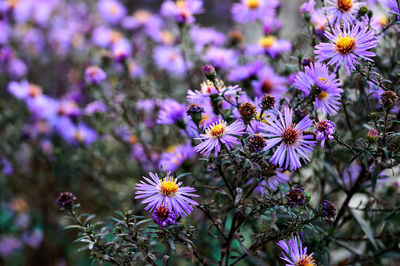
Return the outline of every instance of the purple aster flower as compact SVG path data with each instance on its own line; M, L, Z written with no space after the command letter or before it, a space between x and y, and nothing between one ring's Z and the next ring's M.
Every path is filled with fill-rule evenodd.
M195 151L200 152L202 156L208 157L213 149L215 149L215 158L221 149L221 144L224 144L228 150L236 144L240 144L236 136L240 136L243 135L246 127L241 121L237 120L228 127L226 121L220 120L213 124L206 129L206 133L200 135L198 139L203 141L195 147Z
M27 71L27 66L21 59L15 58L11 60L10 59L8 66L8 73L9 73L11 78L14 79L18 79L26 75Z
M369 58L375 56L375 52L367 51L377 46L377 40L373 31L368 29L368 27L362 27L362 23L357 23L354 27L350 28L345 26L343 30L337 26L333 29L333 33L325 32L326 37L332 42L328 43L321 43L315 46L315 54L317 54L316 58L320 61L329 60L328 65L335 65L335 72L339 66L343 63L349 75L350 71L355 69L355 64L358 64L357 59L360 58L371 61L373 60Z
M176 220L176 216L173 211L168 208L167 206L161 205L154 209L152 216L153 222L159 225L162 230L165 226L173 224L177 224Z
M97 66L90 66L86 68L85 73L85 79L88 84L99 84L106 79L106 74L102 69Z
M316 124L316 128L317 128L315 132L316 134L316 138L317 140L321 140L321 147L324 147L324 144L327 138L331 140L333 139L332 133L333 134L335 129L335 125L332 121L328 120L321 120Z
M0 169L3 174L9 176L7 175L12 175L14 172L14 168L12 164L4 157L2 157L0 161Z
M313 135L306 135L302 132L312 125L312 121L307 114L298 124L293 123L293 110L285 106L283 114L277 110L279 121L274 115L266 119L268 123L264 127L267 132L266 137L271 137L267 141L267 145L264 150L269 149L280 143L280 144L270 160L271 163L280 167L284 167L286 169L290 166L290 170L295 170L301 167L301 164L299 158L301 158L305 161L309 161L307 153L312 153L312 146L317 142L313 140Z
M21 248L22 248L22 243L18 238L11 236L3 236L0 240L0 256L4 258L6 258L10 256L13 252Z
M191 144L189 142L188 144L184 144L176 145L170 147L164 152L161 155L159 166L164 170L167 171L174 171L186 160L195 156L195 152Z
M212 46L216 47L220 47L221 46L225 43L227 38L226 37L223 33L219 32L212 28L202 28L198 26L193 26L193 28L191 28L189 33L192 39L195 46L194 48L195 48L196 53L202 53L206 47Z
M339 110L341 93L344 91L340 87L340 81L336 78L335 74L330 74L327 66L321 63L317 62L311 64L305 68L305 72L299 72L296 77L294 85L303 92L303 97L307 97L311 94L315 94L315 105L314 110L320 109L322 113L335 114Z
M277 243L277 245L283 249L281 259L285 261L286 262L286 266L292 266L305 265L312 266L317 265L314 260L312 256L313 254L308 255L307 252L307 247L303 247L301 240L299 238L298 240L296 236L294 238L290 239L287 241L282 240Z
M136 61L132 60L128 60L128 67L130 75L132 78L136 78L141 77L145 74L143 69L141 65L139 65Z
M18 99L25 100L25 99L34 98L40 97L42 95L42 91L40 87L36 86L37 85L30 84L25 80L24 80L20 82L12 81L8 84L8 91L14 96Z
M183 119L185 115L186 109L185 104L181 104L172 99L167 99L165 100L164 100L158 115L157 123L160 124L173 124L177 123Z
M274 58L283 53L291 50L292 47L290 42L286 40L280 40L275 37L276 36L270 35L266 35L268 36L265 36L259 40L258 44L253 45L249 45L246 50L246 54L250 56L260 55L264 54L268 54L270 57Z
M382 0L381 2L388 8L392 11L396 13L399 13L399 6L397 0Z
M161 46L159 46L154 49L154 60L158 67L165 70L170 74L175 76L180 77L184 76L186 69L185 62L181 54L177 48L173 47Z
M23 241L29 246L33 248L38 248L41 243L42 243L43 237L43 233L41 230L37 229L36 229L31 232L27 233L24 233L22 236Z
M290 180L290 172L286 171L283 171L283 169L277 169L275 176L268 178L268 185L272 190L276 190L277 189L279 185L284 184Z
M234 21L238 23L253 22L258 19L261 19L267 16L275 16L275 8L279 6L279 1L273 0L241 0L240 3L233 4L231 12L232 12L232 16Z
M194 193L195 189L191 187L182 186L182 182L178 182L177 179L172 177L168 171L165 176L161 180L157 174L149 173L151 180L149 178L143 177L147 183L142 181L136 185L135 199L146 198L141 202L148 205L144 209L152 211L161 205L170 207L174 211L176 215L185 216L190 214L193 210L193 207L199 204L190 198L193 197L200 197Z
M228 76L228 80L232 82L237 82L252 78L252 77L256 77L256 74L263 68L264 64L264 62L258 60L249 64L238 66L231 70Z
M91 115L95 113L105 113L107 110L107 105L103 103L104 102L97 100L99 101L94 101L88 104L85 108L85 114Z
M82 144L89 145L96 141L97 137L97 132L92 129L83 123L79 123L78 125L73 124L70 119L66 118L62 119L60 119L58 123L57 122L56 127L60 135L68 142L72 144L77 145Z
M115 0L101 0L98 2L97 9L98 7L98 12L102 15L103 19L112 24L115 24L119 22L126 14L126 10L124 6L119 2Z
M112 55L115 61L120 62L127 58L131 55L132 51L132 49L131 45L127 39L122 39L113 44L111 51L112 53Z
M349 26L355 22L357 14L359 9L365 3L357 0L326 0L327 7L323 8L327 13L327 17L330 17L331 21L333 25L339 24L343 21L345 25Z
M203 12L203 2L200 0L176 0L175 2L168 0L162 4L160 13L164 16L169 17L173 17L178 23L182 23L189 24L193 23L195 20L193 16L194 14L198 14Z
M230 49L211 47L212 48L208 49L204 56L204 61L209 62L214 66L223 70L227 70L228 69L236 66L238 57L235 51Z
M252 81L252 85L257 96L262 98L265 94L269 94L273 96L278 100L283 97L283 95L287 90L286 83L286 79L276 74L271 67L266 66L259 71L257 75L257 81Z

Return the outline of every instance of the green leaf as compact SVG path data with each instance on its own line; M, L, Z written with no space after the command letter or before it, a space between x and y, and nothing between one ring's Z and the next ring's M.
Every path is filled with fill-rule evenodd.
M375 191L375 189L377 181L377 177L379 173L380 169L380 165L378 163L374 168L374 170L373 170L371 178L372 190Z
M359 224L361 228L364 232L370 241L373 246L377 249L377 247L373 233L370 227L367 223L362 217L359 212L353 210L351 211L350 211L352 215L355 219L358 224Z

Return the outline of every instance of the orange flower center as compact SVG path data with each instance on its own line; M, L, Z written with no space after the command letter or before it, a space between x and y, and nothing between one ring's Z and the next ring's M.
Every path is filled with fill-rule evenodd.
M326 100L328 97L329 96L328 93L321 91L323 92L319 92L317 95L318 99L322 100Z
M258 0L246 0L245 5L246 3L246 6L250 9L257 9L260 5L260 1Z
M273 91L274 85L270 80L266 80L262 83L261 88L262 92L266 94L270 94Z
M336 45L336 50L341 54L345 55L350 53L354 50L356 46L355 39L352 37L341 37L337 40Z
M316 264L312 256L308 255L307 257L303 258L302 259L298 261L296 265L299 266L312 266L316 265Z
M34 98L40 95L42 92L41 88L38 86L33 84L29 84L28 93L29 96L33 98Z
M268 48L272 47L275 43L276 41L276 37L271 35L270 35L263 37L259 42L260 46L263 48Z
M340 11L344 12L348 12L353 7L353 3L352 0L337 0L337 6Z
M284 132L282 136L283 142L288 145L292 145L296 143L299 137L299 134L300 132L296 130L291 127L288 127Z

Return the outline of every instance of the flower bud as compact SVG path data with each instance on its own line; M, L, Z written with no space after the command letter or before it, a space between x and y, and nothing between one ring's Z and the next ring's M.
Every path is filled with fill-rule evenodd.
M261 105L262 109L266 110L271 109L275 106L275 97L271 95L267 94L266 95L265 94L261 100Z
M308 66L312 65L310 64L315 62L313 58L309 57L311 58L307 58L303 59L302 64L304 67Z
M242 104L241 104L239 108L239 112L244 123L247 124L257 115L256 106L249 102L243 104Z
M375 143L377 140L379 136L379 131L375 129L371 129L368 131L367 138L368 142L371 143Z
M386 91L382 93L380 97L382 104L385 108L389 108L393 106L398 100L398 97L395 92L391 91Z
M216 77L216 72L215 68L211 65L204 65L202 69L204 74L207 79L213 82L215 81Z
M255 152L260 152L266 145L266 141L261 135L257 134L255 134L249 138L248 144L247 144L250 151Z
M369 10L368 9L366 6L361 6L358 11L358 16L361 17L368 13Z
M336 209L332 202L328 201L329 200L324 200L322 204L321 205L321 211L324 217L330 219L331 219L335 218L336 214Z
M199 124L202 118L202 113L205 113L204 108L200 107L198 104L194 103L190 105L186 113L187 113L187 115L191 116L193 122L197 125Z
M287 201L287 204L292 208L298 205L300 206L306 204L306 197L304 193L303 194L304 188L296 186L294 186L286 193L285 197Z
M73 202L77 200L77 199L74 194L73 194L70 192L63 192L62 194L61 192L56 202L58 206L67 209L71 209L73 205Z

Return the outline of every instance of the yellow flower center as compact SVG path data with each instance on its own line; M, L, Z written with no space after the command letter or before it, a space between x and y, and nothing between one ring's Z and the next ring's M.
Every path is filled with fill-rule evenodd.
M161 34L161 38L163 43L166 44L172 44L174 42L174 38L173 34L169 31L165 30L163 30Z
M327 82L326 78L321 77L317 80L320 82L322 82L326 84Z
M258 0L246 0L245 5L246 3L246 6L250 9L257 9L260 5L260 1Z
M121 33L120 33L117 31L112 31L111 33L110 40L112 44L113 42L113 44L120 40L121 38L122 40L122 36Z
M14 8L18 6L20 2L20 0L9 0L8 3L8 4L10 8Z
M171 178L171 179L164 178L162 182L160 184L160 193L166 196L173 196L178 190L178 183L177 185L176 180Z
M207 130L207 134L213 139L219 138L225 135L226 133L226 122L221 123L217 124L216 124L212 126Z
M263 37L259 42L260 46L264 48L269 48L273 46L276 41L276 37L271 35L270 35Z
M176 1L176 6L180 9L185 9L186 7L186 1L184 0L180 0Z
M74 137L77 141L82 142L83 142L84 138L83 134L82 134L78 129L75 133Z
M344 12L348 12L353 6L352 0L337 0L337 6L340 11Z
M138 22L143 23L147 22L151 15L150 12L143 10L139 10L135 12L133 16Z
M115 15L118 11L118 7L116 5L112 5L109 10L112 15Z
M341 54L345 55L350 53L354 50L356 46L355 39L352 37L342 37L340 36L338 40L336 42L336 50Z
M136 135L133 134L129 136L128 142L133 145L134 144L136 144L138 139Z
M384 26L388 25L388 18L385 16L381 16L379 20L379 24L380 26Z
M169 146L166 150L166 152L170 153L174 153L176 149L177 145L171 145L173 146Z
M326 100L328 97L329 96L328 93L325 92L321 92L317 94L318 99L322 100Z

